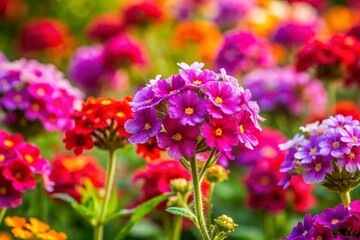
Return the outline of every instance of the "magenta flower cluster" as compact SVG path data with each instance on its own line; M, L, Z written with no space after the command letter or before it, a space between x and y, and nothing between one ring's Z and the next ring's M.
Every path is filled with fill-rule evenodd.
M324 120L320 123L316 122L300 128L304 133L304 135L297 135L291 140L284 144L279 145L282 150L289 150L284 162L282 163L280 171L286 173L286 177L282 180L281 184L287 186L292 175L302 175L306 183L310 183L314 181L320 182L324 181L326 174L331 173L336 168L340 168L349 173L353 173L360 170L360 126L359 121L355 120L350 116L346 116L340 115L332 116Z
M360 201L357 200L350 203L350 209L341 204L332 209L333 208L328 208L324 210L321 214L316 215L313 217L309 214L306 215L303 222L299 222L293 229L291 233L286 237L286 240L330 239L342 240L351 239L360 239Z
M12 62L5 62L0 64L0 107L5 111L5 116L4 120L5 124L12 124L16 122L21 122L24 118L29 121L40 121L42 125L47 131L62 130L67 130L72 126L72 122L70 118L74 106L83 99L82 93L71 85L63 76L64 75L52 65L45 65L33 60L28 60L22 59Z
M41 179L46 189L51 190L53 184L49 181L50 165L45 159L41 157L39 148L32 144L30 144L24 141L21 135L15 134L12 135L0 129L0 208L16 207L21 204L22 199L21 196L26 190L33 189L36 187L37 180Z
M252 149L257 144L257 140L253 133L255 129L261 129L258 120L263 120L259 115L259 108L256 102L251 101L251 92L240 87L234 77L226 75L225 69L218 74L210 70L202 70L203 64L197 62L189 66L183 63L178 65L182 68L177 75L164 79L159 76L137 92L130 104L134 113L134 119L128 120L125 125L126 131L134 135L129 138L130 143L137 144L146 142L148 138L156 136L158 144L161 148L168 149L169 156L176 159L193 156L197 153L211 150L216 148L217 152L229 159L235 159L231 152L232 148L240 144Z
M321 81L311 78L311 76L306 73L298 72L290 68L279 68L275 68L261 69L253 71L243 77L243 86L251 90L254 100L256 100L260 106L262 110L267 111L285 110L289 113L295 115L313 114L326 111L327 97L326 91Z

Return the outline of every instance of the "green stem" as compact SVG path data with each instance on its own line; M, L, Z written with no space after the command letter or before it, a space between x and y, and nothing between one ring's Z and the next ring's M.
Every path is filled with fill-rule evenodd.
M182 218L180 216L176 215L175 217L174 215L174 223L173 223L174 225L172 226L169 239L174 240L180 240L181 234L182 222Z
M109 161L108 166L109 164L108 171L108 175L106 185L105 195L98 220L96 225L94 227L94 240L102 240L103 238L104 223L106 219L106 217L107 211L111 196L112 189L114 181L116 165L116 160L114 152L114 150L109 150Z
M214 148L210 153L210 154L206 162L202 168L200 172L200 176L199 174L200 178L199 176L200 180L201 180L209 167L211 163L215 153L216 152L216 148Z
M203 210L202 196L200 187L200 183L197 170L197 161L195 157L196 156L192 156L190 161L191 167L192 182L193 184L194 198L196 215L199 225L199 229L203 240L210 240L210 239L206 225Z
M329 94L328 99L329 99L328 102L328 107L330 110L335 106L336 102L337 83L336 81L332 81L328 83L328 96Z
M5 215L7 208L0 208L0 226L1 224L3 219Z
M267 212L264 212L264 235L265 233L264 239L274 239L274 229L272 215Z
M348 208L349 208L349 205L351 201L350 194L349 190L348 192L340 192L339 194L343 204Z
M213 206L212 201L213 193L215 184L214 183L210 183L209 194L208 193L207 206L207 211L208 209L207 216L207 225L209 229L212 222L212 210Z

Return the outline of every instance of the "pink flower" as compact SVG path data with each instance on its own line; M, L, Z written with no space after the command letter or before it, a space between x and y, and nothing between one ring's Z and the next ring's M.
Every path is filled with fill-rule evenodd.
M30 169L27 165L20 161L12 161L8 166L4 168L3 173L4 177L8 180L12 181L12 186L13 184L14 189L20 192L23 192L28 189L34 189L36 185L36 181L32 171Z

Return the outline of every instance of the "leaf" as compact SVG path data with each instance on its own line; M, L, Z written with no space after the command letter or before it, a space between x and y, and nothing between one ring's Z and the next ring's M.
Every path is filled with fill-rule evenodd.
M131 228L145 216L149 213L159 204L168 198L168 197L173 195L173 193L167 193L153 198L143 203L135 208L134 207L134 212L131 216L130 220L121 228L115 237L114 240L120 240L124 239L129 232L130 232Z
M196 217L189 209L178 207L170 207L166 209L166 211L175 215L178 215L188 219L192 221L196 226L198 225Z
M79 205L79 204L75 199L70 196L66 194L58 193L54 194L51 195L51 196L56 199L58 199L64 201L68 203L72 206L74 204Z

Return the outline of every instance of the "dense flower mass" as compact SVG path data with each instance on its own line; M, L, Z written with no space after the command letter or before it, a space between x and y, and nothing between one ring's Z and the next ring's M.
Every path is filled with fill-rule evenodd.
M306 183L317 182L323 182L325 186L337 191L342 192L354 187L351 180L354 174L360 170L360 128L359 121L355 120L350 116L345 117L339 114L334 117L332 116L324 120L320 123L316 122L300 128L304 133L304 135L297 134L293 139L284 144L280 145L281 149L289 151L285 160L281 166L281 172L287 173L281 184L286 186L289 182L291 176L301 174ZM340 176L341 179L348 179L345 185L337 180Z
M253 97L258 103L261 108L266 111L282 111L286 110L287 113L299 116L306 114L318 114L326 111L327 95L324 85L318 80L312 79L311 76L305 73L295 71L290 68L270 68L268 69L261 69L253 71L246 75L243 80L243 86L250 89Z
M274 65L274 59L269 44L264 40L255 36L255 35L249 32L242 32L236 31L227 33L224 37L225 37L223 45L221 46L216 58L216 65L219 69L223 68L229 73L233 74L246 71L250 71L256 67L268 67Z
M77 156L73 156L60 156L56 158L53 162L53 166L50 177L50 180L54 182L54 187L50 194L59 193L64 193L81 202L81 194L80 189L84 187L85 181L89 181L96 189L100 189L104 188L105 184L106 174L105 170L97 163L96 159L90 156L85 155Z
M197 62L189 66L183 63L178 75L174 75L166 79L158 77L149 84L138 91L130 104L135 117L125 123L125 130L132 135L129 139L132 144L144 143L150 138L156 136L159 147L168 149L169 156L173 158L178 159L194 156L196 153L205 152L212 150L231 159L235 158L231 153L232 148L240 144L250 148L257 144L256 138L252 136L253 129L261 129L257 120L263 120L259 115L259 108L255 101L251 101L251 92L239 86L235 78L226 74L224 70L219 74L209 70L202 70L203 65Z
M304 222L299 222L293 229L291 233L286 237L286 240L311 239L337 239L341 240L350 239L359 239L360 235L360 201L356 200L351 203L349 209L341 204L333 208L328 208L324 210L321 214L318 214L313 217L309 214L305 215Z
M314 37L316 29L316 23L310 22L312 23L303 23L292 21L283 24L279 26L275 33L273 37L274 41L285 46L290 47L294 47L301 46Z
M70 118L73 109L82 98L82 93L77 89L73 87L53 65L45 65L33 60L28 60L22 59L14 62L4 62L0 64L0 73L1 83L0 90L1 94L0 101L0 105L4 113L3 123L11 127L16 131L24 130L25 132L29 130L29 122L34 124L38 121L46 131L67 130L72 127L72 122Z
M114 150L124 146L126 142L126 138L130 135L124 131L124 124L128 119L132 118L132 111L131 113L129 102L132 98L126 97L121 101L110 98L97 98L89 97L86 102L83 103L81 110L77 110L72 114L72 118L75 122L75 126L71 130L67 131L64 141L68 150L74 149L74 153L77 155L81 154L84 150L88 150L92 149L94 145L101 149Z
M67 240L67 235L62 232L58 232L52 229L51 229L49 225L35 218L30 218L28 223L25 218L14 216L5 218L5 223L7 226L12 228L11 231L14 236L18 239L26 239L49 240Z
M12 135L0 129L0 204L0 208L16 207L20 205L22 201L22 193L28 190L35 188L38 180L42 179L45 188L50 191L52 188L52 183L48 179L50 172L50 164L45 159L41 157L39 147L24 141L21 135L15 134Z
M298 70L303 71L313 67L316 69L317 77L322 78L327 80L332 79L344 78L346 84L360 84L358 76L360 71L359 61L360 57L360 42L354 37L346 35L333 35L331 38L325 41L316 40L312 40L305 44L305 46L298 52L296 66Z

